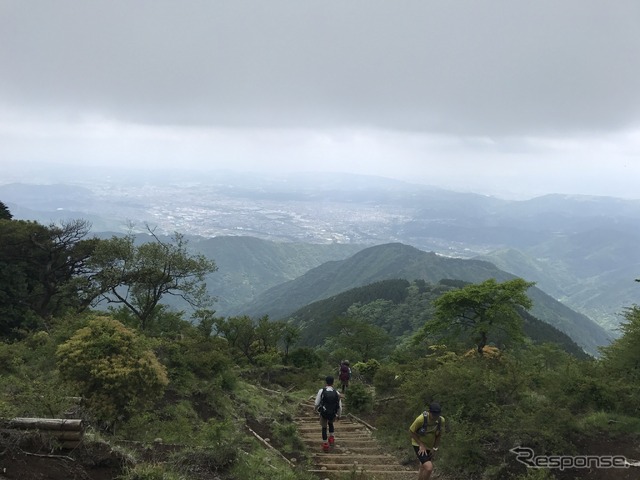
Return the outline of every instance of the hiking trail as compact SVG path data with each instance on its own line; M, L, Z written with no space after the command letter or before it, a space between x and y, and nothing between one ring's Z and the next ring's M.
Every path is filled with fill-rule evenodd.
M321 427L319 421L319 415L315 412L313 399L309 399L302 404L298 415L295 420L299 434L307 447L312 464L308 471L317 475L319 478L333 480L342 478L376 480L415 480L418 474L417 466L409 467L402 465L394 456L385 452L383 448L367 426L348 414L343 416L335 422L335 445L326 453L322 451Z

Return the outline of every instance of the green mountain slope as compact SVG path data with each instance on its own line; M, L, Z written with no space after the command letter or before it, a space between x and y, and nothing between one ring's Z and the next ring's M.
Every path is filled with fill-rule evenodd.
M406 280L393 279L378 282L353 289L303 307L290 315L291 322L301 328L301 343L314 347L321 345L330 333L327 326L331 320L345 315L351 306L358 305L363 306L377 304L379 315L373 315L368 318L369 322L384 329L394 338L415 334L428 318L431 302L444 292L455 287L440 284L436 285L423 283L418 286L418 282L411 283ZM570 337L554 327L524 311L523 322L524 334L535 343L556 343L564 350L579 358L588 356Z
M189 249L215 260L219 270L207 277L207 287L209 292L218 299L214 306L219 315L226 316L239 305L253 300L259 294L272 287L291 280L328 261L347 258L363 248L359 245L333 244L321 245L317 244L273 242L252 237L233 236L222 236L213 238L189 237Z
M476 283L492 277L501 282L515 277L486 261L451 258L421 251L413 247L397 243L393 243L367 248L344 260L327 262L311 270L300 277L276 286L258 295L255 300L238 309L233 313L257 316L267 314L274 319L285 318L305 305L339 294L353 288L383 280L403 278L408 280L421 279L434 284L443 279L455 279ZM534 304L531 314L565 333L589 353L596 354L598 346L610 343L611 335L586 316L573 311L534 286L529 292Z
M532 281L536 281L539 287L575 310L589 316L606 329L613 331L619 323L618 313L625 307L638 302L640 291L634 280L640 271L640 251L636 248L640 241L640 235L607 229L593 229L588 231L565 235L558 235L553 238L529 248L499 250L476 258L490 261L503 270Z

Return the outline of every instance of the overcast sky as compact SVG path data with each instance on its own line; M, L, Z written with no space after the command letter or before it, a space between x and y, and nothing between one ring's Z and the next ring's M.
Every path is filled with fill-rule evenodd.
M444 187L514 197L525 197L549 192L593 194L640 198L640 2L636 0L252 0L0 0L0 182L14 181L37 163L154 167L176 165L186 168L290 171L344 171L386 176Z

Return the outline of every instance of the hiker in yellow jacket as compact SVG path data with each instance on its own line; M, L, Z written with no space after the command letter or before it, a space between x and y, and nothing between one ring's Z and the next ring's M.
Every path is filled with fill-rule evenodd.
M418 416L409 428L414 450L420 462L420 466L418 480L428 480L433 470L433 460L438 448L443 430L444 430L445 419L440 415L441 411L440 405L436 402L432 402L429 406L428 410Z

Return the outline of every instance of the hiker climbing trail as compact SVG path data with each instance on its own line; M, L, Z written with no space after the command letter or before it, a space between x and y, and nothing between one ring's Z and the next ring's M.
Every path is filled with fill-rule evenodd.
M335 443L327 453L323 452L319 417L314 408L313 399L303 404L300 414L296 419L298 431L308 449L313 465L309 470L322 479L353 478L346 475L353 473L362 474L361 478L369 480L415 480L417 476L417 467L410 468L400 464L396 458L385 452L378 442L372 435L368 427L348 415L344 415L341 419L335 422Z

